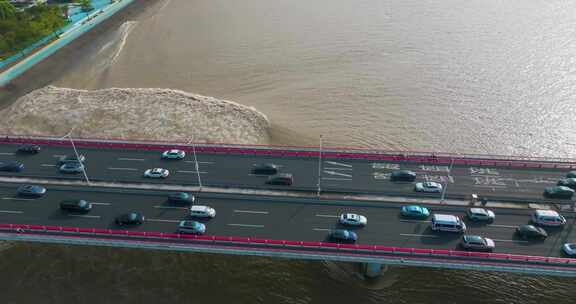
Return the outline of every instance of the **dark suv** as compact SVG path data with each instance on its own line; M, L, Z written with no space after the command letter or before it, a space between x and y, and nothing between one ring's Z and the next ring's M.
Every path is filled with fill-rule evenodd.
M399 170L391 173L390 179L393 181L404 181L413 182L416 178L416 173L412 171L406 170Z
M85 200L65 200L60 202L60 209L71 212L87 212L91 210L93 205Z
M24 145L20 145L17 150L18 153L29 154L36 154L40 152L41 151L41 147L39 145L31 144L22 144Z
M292 185L293 183L293 175L289 173L280 173L282 174L278 174L270 176L266 182L267 184L272 185Z
M261 164L257 164L253 166L252 170L252 174L259 175L273 175L278 173L278 169L279 169L277 165L270 163L265 163Z
M194 203L195 199L195 197L191 194L184 192L177 192L173 193L168 194L168 202L171 203L180 203L189 204Z

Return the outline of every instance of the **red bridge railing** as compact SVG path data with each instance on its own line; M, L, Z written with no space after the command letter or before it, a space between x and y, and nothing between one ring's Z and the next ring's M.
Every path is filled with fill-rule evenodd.
M447 165L498 166L534 168L567 169L576 169L576 159L560 158L528 157L489 155L441 153L406 151L390 151L353 148L331 148L322 151L322 158L363 159L377 161L415 162L422 163ZM228 154L240 154L291 157L307 157L317 158L319 153L318 148L314 147L245 145L220 144L199 144L195 146L197 153ZM125 149L162 151L176 148L188 151L192 151L192 146L180 143L172 142L130 141L103 139L74 139L74 144L79 147L114 149ZM7 136L0 136L0 143L11 144L31 143L50 146L70 146L70 140L45 137Z
M189 241L195 241L207 243L215 243L246 247L257 245L272 249L280 247L287 249L306 249L310 250L338 252L345 254L354 253L358 254L385 255L399 255L417 257L454 258L473 259L485 262L501 262L531 264L540 264L576 267L576 259L551 257L532 256L511 254L472 252L454 250L410 248L373 245L342 244L321 242L291 241L283 240L263 239L244 237L193 235L186 234L155 232L148 232L108 229L85 228L58 226L31 225L19 224L0 224L0 232L28 234L41 234L65 236L117 239L133 238L151 241L172 241L176 242Z

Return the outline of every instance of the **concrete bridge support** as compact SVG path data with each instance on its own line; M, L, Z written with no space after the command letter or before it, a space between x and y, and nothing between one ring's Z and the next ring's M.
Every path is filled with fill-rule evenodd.
M371 278L375 278L383 276L384 273L388 270L388 266L378 263L362 263L360 268L361 268L362 273L367 277Z

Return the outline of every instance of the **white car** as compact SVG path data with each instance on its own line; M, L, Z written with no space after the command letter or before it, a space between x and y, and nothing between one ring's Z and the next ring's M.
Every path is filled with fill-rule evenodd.
M492 210L488 210L483 208L470 208L467 212L466 214L469 220L474 221L476 221L493 222L495 218L495 214Z
M343 213L345 214L341 214L339 219L339 223L343 225L354 226L365 226L367 223L367 218L364 216L356 214L350 213Z
M532 222L536 224L541 226L560 227L566 225L566 219L561 215L557 212L552 210L535 210L532 216Z
M174 150L168 150L163 152L162 155L162 159L174 159L179 160L185 158L186 154L184 151L180 150L172 149Z
M442 185L440 183L434 182L420 182L415 184L415 191L417 192L436 193L441 193L443 189Z
M169 176L169 170L161 168L152 168L154 169L149 169L144 172L144 177L151 178L165 178Z
M562 247L563 252L567 255L570 256L576 256L576 243L565 243Z
M190 208L190 214L192 217L203 218L213 218L217 215L215 209L208 206L200 205L195 205Z

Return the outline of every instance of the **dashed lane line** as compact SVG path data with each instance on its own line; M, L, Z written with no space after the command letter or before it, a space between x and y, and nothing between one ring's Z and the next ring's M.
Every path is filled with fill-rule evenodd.
M163 222L174 223L178 223L181 221L179 220L174 220L158 219L145 219L145 221L156 222Z
M319 214L314 215L317 217L324 217L333 218L337 218L340 216L335 215L331 215Z
M36 199L25 198L9 197L4 197L1 199L6 200L24 201L33 201Z
M182 171L177 171L175 172L181 173L185 173L198 174L198 171L192 171L180 170ZM200 174L205 174L208 172L204 171L199 171Z
M437 238L438 238L440 237L436 235L422 234L399 234L402 236L419 237Z
M18 214L20 214L24 213L23 211L7 210L0 210L0 213Z
M399 220L400 222L413 223L429 223L432 221L426 220Z
M241 213L258 214L269 214L269 212L267 211L261 211L245 210L234 210L235 213Z
M117 158L117 160L122 161L143 161L146 159L134 158Z
M324 173L330 175L336 176L340 176L348 178L352 178L352 176L351 174L347 174L333 171L325 170L323 170Z
M214 162L204 161L198 161L197 163L200 164L214 164ZM196 163L195 161L183 161L186 163Z
M520 243L529 243L529 241L517 240L512 240L496 239L492 239L493 241L498 242L503 242Z
M353 179L349 178L329 178L323 177L320 179L325 180L343 181L350 181Z
M154 208L161 209L176 209L185 210L189 210L189 208L183 207L166 206L156 205L158 206L153 206Z
M263 228L264 226L265 225L260 225L244 224L226 224L229 226L243 227L254 228Z
M108 206L113 204L110 203L104 203L90 202L92 205L103 205Z
M517 226L505 225L491 224L486 226L491 227L506 228L517 228Z
M314 231L330 231L330 229L324 228L313 228Z
M50 164L41 164L42 167L56 167L56 165Z
M68 214L68 216L72 217L89 218L96 219L100 219L101 217L102 216L90 215L82 215L72 214Z
M114 167L110 167L106 169L111 170L115 170L130 171L136 171L139 169L133 168L120 168Z
M0 155L15 155L15 153L1 152Z

